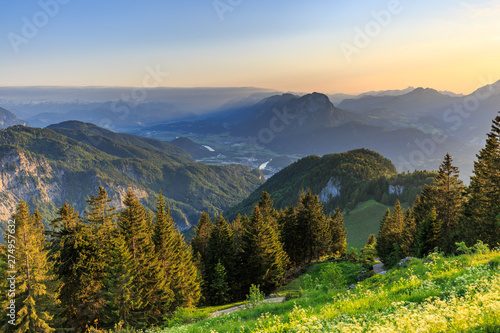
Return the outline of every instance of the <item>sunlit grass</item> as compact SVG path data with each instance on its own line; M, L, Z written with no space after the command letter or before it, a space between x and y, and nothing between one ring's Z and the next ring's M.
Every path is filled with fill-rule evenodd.
M148 330L152 333L181 332L381 332L500 332L500 252L494 251L487 254L463 255L446 258L436 252L423 259L412 259L404 267L391 270L385 274L379 274L357 284L355 288L347 291L347 286L353 283L361 266L348 262L314 264L306 273L281 291L283 292L301 291L302 297L276 304L263 304L258 307L210 318L207 311L222 309L220 307L204 308L192 313L183 312L178 316L192 317L200 321L188 324L172 321L169 328ZM341 287L331 282L324 272L330 271L335 275L339 268L343 275Z

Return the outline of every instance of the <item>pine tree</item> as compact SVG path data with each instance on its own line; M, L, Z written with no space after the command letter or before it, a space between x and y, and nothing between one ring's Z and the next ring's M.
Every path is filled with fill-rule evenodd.
M55 273L62 285L60 291L59 299L63 308L62 316L66 317L65 328L83 329L88 323L87 319L81 311L81 304L79 298L85 288L82 279L86 260L85 253L86 249L90 247L90 237L89 228L83 225L77 212L75 212L73 207L66 203L57 211L58 217L51 222L52 230L49 234L50 238L49 248L50 258L54 266Z
M203 262L207 262L208 245L208 241L210 236L211 222L209 215L203 211L199 220L194 230L194 235L191 241L192 250L195 254L199 253Z
M209 216L207 212L202 212L201 216L194 230L194 235L191 241L191 246L195 263L197 267L199 276L199 282L201 290L201 297L200 302L204 304L208 304L207 299L209 291L207 271L206 265L208 260L208 241L209 241L211 225L212 223Z
M102 318L104 324L103 328L113 328L116 324L120 322L126 327L133 325L136 321L133 315L134 309L140 309L142 305L140 299L137 295L143 291L136 287L136 274L137 264L133 259L121 232L115 231L112 238L109 255L110 259L106 268L104 276L104 282L103 297L105 301Z
M227 282L227 273L225 267L219 261L215 267L213 277L210 285L212 304L219 305L227 303L229 301L229 297L228 292L231 290Z
M374 234L370 234L365 245L361 250L361 254L360 256L363 260L368 261L373 261L378 255L376 249L376 242L377 242L376 238Z
M491 130L486 141L486 146L480 151L474 164L474 170L467 192L468 201L465 203L463 211L462 238L470 245L474 244L477 240L481 240L492 247L497 246L500 242L500 116L497 116L493 121Z
M148 228L150 216L146 212L131 190L128 190L124 201L125 209L120 213L120 217L118 223L119 229L123 236L131 255L137 266L135 281L137 288L141 290L138 301L142 306L134 311L133 317L136 322L133 326L138 327L148 324L156 324L164 317L174 300L174 295L169 287L167 277L164 275L162 267L155 252L155 248L150 236L151 232Z
M264 292L268 293L281 285L283 276L288 265L288 258L284 250L275 230L265 218L261 214L260 208L257 204L254 209L251 217L244 226L244 231L242 239L242 256L243 266L247 272L244 278L245 283L245 289L249 288L251 284L258 284Z
M330 241L331 239L330 248L330 253L331 253L337 256L342 256L346 253L347 247L347 243L346 239L347 233L344 226L344 222L342 214L339 208L337 207L333 215L334 216L328 216L327 220L328 228L330 235Z
M328 232L325 215L323 211L323 207L317 196L312 194L310 188L306 194L302 193L300 197L296 210L296 227L298 227L297 232L301 233L302 237L300 244L296 244L301 247L304 253L306 260L318 259L320 255L325 254L329 244L328 236Z
M395 205L392 214L388 208L382 220L377 240L376 250L384 264L389 267L394 265L402 256L401 245L401 240L404 223L404 217L403 210L398 200Z
M215 271L217 264L220 262L227 272L226 281L231 289L231 295L235 295L238 291L236 277L237 273L237 260L233 233L231 228L224 218L221 216L216 216L214 222L211 227L207 251L207 260L205 265L207 274L207 283L209 287L208 299L212 305L218 291L213 289L213 284L212 283L216 276Z
M279 232L278 219L278 214L274 208L273 207L273 202L268 192L264 191L263 191L259 200L258 205L262 215L263 219L265 219L268 224L275 229L276 232Z
M101 314L106 302L103 297L104 278L105 270L110 259L109 257L112 231L115 227L117 214L108 197L107 191L100 185L96 195L91 197L87 202L89 209L84 212L83 226L80 230L84 243L80 250L81 259L79 263L81 267L79 280L81 281L78 297L78 314L82 320L86 322L85 326L99 327L102 321Z
M459 221L459 216L463 200L463 193L465 188L462 182L459 178L459 168L452 165L453 160L449 154L446 154L444 160L440 166L439 170L434 182L435 191L434 204L437 216L436 220L438 224L434 228L435 230L440 229L441 234L435 239L438 246L448 253L454 252L455 248L455 242L460 241L457 237Z
M410 208L409 207L406 211L404 218L404 227L402 232L401 241L401 246L402 256L406 257L415 255L416 251L415 241L417 233L417 229L414 217Z
M44 248L45 241L43 224L40 223L41 217L38 213L34 215L29 215L29 207L22 199L16 207L16 211L10 220L15 221L15 229L8 229L4 237L8 244L15 244L14 261L7 261L12 264L8 266L9 271L15 271L15 277L16 288L15 292L16 312L15 326L10 323L5 323L2 329L3 332L52 332L56 330L50 326L53 316L49 312L57 300L57 290L52 289L54 277L51 272L51 268L47 258L47 252ZM4 305L6 313L9 302L5 302ZM6 280L7 276L3 276L2 281ZM5 251L3 255L12 253ZM13 238L15 243L9 242ZM8 274L6 271L1 274ZM11 258L1 258L6 260Z
M285 250L293 265L297 266L305 262L306 255L304 249L305 245L304 238L304 230L306 226L302 225L298 225L295 208L292 206L288 206L281 214L280 218L282 229L280 240L282 241L284 250Z
M184 241L183 237L177 229L174 221L170 213L170 208L166 206L161 192L158 198L155 219L153 239L155 250L161 265L169 287L174 293L175 300L172 304L171 311L178 307L184 307L193 306L198 302L200 295L199 274L194 262L191 250Z
M440 232L439 223L437 220L437 215L435 207L431 206L429 209L424 212L418 225L417 224L416 247L416 253L418 257L422 257L426 255L432 251L435 247L439 247L437 242Z

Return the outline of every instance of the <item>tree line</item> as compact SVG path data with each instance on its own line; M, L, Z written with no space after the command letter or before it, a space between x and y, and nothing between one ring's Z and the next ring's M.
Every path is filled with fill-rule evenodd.
M388 209L382 219L376 243L376 249L383 262L390 267L406 256L423 256L435 249L450 254L456 253L458 244L464 242L464 246L471 246L480 241L491 247L500 246L500 115L493 120L492 129L488 134L485 147L478 153L469 187L465 186L459 178L459 169L453 165L453 160L450 154L446 154L432 185L425 185L421 193L416 199L412 207L404 210L398 200L392 211Z
M188 245L177 228L163 196L159 193L154 213L147 211L129 188L124 201L124 209L118 212L111 204L105 189L100 186L98 192L87 200L88 209L81 215L67 203L58 209L56 217L47 229L38 210L31 214L28 205L21 199L11 220L15 222L15 229L7 229L4 236L6 244L1 246L0 274L1 302L4 313L0 322L1 332L48 332L59 331L84 332L91 328L111 329L117 326L140 328L162 325L165 318L181 307L191 307L202 304L221 304L229 301L244 299L252 285L259 285L261 292L270 293L283 283L288 270L326 254L342 255L346 249L345 231L340 210L332 215L325 216L321 202L311 191L301 194L298 204L281 211L274 210L272 200L265 191L250 216L240 216L230 224L222 215L215 216L212 222L207 212L202 213L192 243ZM12 289L15 295L4 292ZM14 275L15 281L7 279Z

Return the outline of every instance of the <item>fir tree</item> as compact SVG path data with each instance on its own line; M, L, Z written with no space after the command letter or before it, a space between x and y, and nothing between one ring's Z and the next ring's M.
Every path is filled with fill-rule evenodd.
M486 141L486 146L480 151L474 164L473 174L467 192L468 201L464 205L463 213L462 238L470 245L474 244L478 239L493 247L497 246L500 242L500 116L497 116L493 121L491 130Z
M458 168L452 165L453 160L449 154L446 154L444 160L440 166L439 170L434 182L435 191L434 204L437 216L436 221L440 224L435 226L435 230L440 229L441 234L435 239L438 246L448 253L454 252L455 248L455 242L459 241L457 237L459 221L459 216L463 200L463 193L465 188L462 182L459 178L459 172Z
M305 245L304 236L304 225L298 225L295 208L292 206L290 206L280 213L280 223L282 226L282 230L280 240L282 241L284 250L285 250L292 263L297 266L303 263L306 257L304 249Z
M174 300L174 295L169 287L167 277L164 275L162 267L155 252L155 248L150 236L151 232L148 228L150 216L146 212L131 190L128 190L124 202L126 207L120 214L118 224L131 255L137 266L135 281L137 287L141 290L140 295L136 295L141 298L136 303L142 304L141 308L135 310L133 316L136 321L135 327L143 326L147 323L152 324L156 324L164 317Z
M330 252L337 256L342 256L346 253L347 247L347 243L346 239L347 233L344 226L344 222L342 214L339 208L337 208L332 216L327 217L328 231L329 229L331 243L330 244Z
M208 260L208 243L210 235L211 223L212 223L209 216L207 212L202 212L201 216L194 230L194 235L191 241L191 246L195 263L197 267L199 276L199 282L201 290L201 295L202 299L200 301L205 304L207 301L206 297L209 293L207 280L208 281L207 269L206 265Z
M194 235L191 241L192 250L195 254L199 253L203 262L207 262L208 247L208 243L210 235L211 223L210 217L207 213L203 211L199 220L194 230Z
M417 229L414 217L410 208L409 207L406 211L404 218L404 226L401 237L401 250L404 257L415 255L416 251L415 241L417 233Z
M317 196L312 194L310 188L307 193L301 195L296 210L296 226L299 230L295 231L301 233L301 242L295 246L300 246L304 253L304 259L309 260L316 258L325 253L328 245L329 245L327 224L322 205Z
M388 208L382 220L377 241L376 249L381 259L388 267L392 266L402 257L401 248L401 238L404 225L404 217L403 210L398 200L394 207L392 214Z
M64 325L66 328L83 329L88 324L87 318L82 315L80 299L79 298L85 288L82 278L84 271L86 257L85 256L86 249L90 246L90 241L88 228L83 225L77 212L75 212L73 207L65 203L57 212L58 216L51 222L52 230L49 234L50 238L49 248L50 250L50 258L54 265L55 273L62 285L61 286L59 298L63 309L62 315L67 319Z
M370 234L365 245L361 250L361 254L360 256L363 260L368 261L373 261L378 255L376 249L376 238L374 234Z
M211 295L211 299L213 304L218 305L224 304L228 302L229 298L228 292L231 290L227 282L227 273L225 267L219 261L215 267L213 277L210 285Z
M234 295L238 292L236 281L236 274L237 262L233 232L230 226L222 216L216 216L214 222L211 227L207 251L207 261L205 265L207 273L207 282L210 287L208 298L213 305L214 296L219 292L212 288L212 283L215 277L215 269L219 261L226 270L227 274L227 282L231 289L231 294Z
M103 285L106 266L108 266L112 231L115 227L116 215L115 209L111 204L111 199L108 198L107 191L100 185L96 195L91 197L87 202L89 209L84 212L84 224L80 230L82 234L83 242L80 252L81 259L79 263L82 267L79 278L81 283L78 296L78 313L86 323L86 326L100 327L102 321L101 314L105 304L103 296Z
M15 244L15 262L8 261L6 257L1 259L13 264L8 267L9 271L15 271L16 281L15 299L17 307L15 325L5 321L2 332L52 332L56 330L50 326L53 316L48 312L53 309L57 299L57 290L52 289L54 277L51 273L50 265L47 259L47 252L44 248L45 238L43 234L44 229L39 214L29 216L29 207L22 199L16 207L16 211L10 220L15 221L15 229L8 229L4 237L5 241L9 244ZM7 305L11 302L4 300L4 312L8 314ZM8 250L4 249L4 255L12 253ZM3 275L2 283L8 276ZM11 239L15 239L15 243L11 243Z
M140 309L142 305L140 298L136 296L142 292L136 285L136 274L137 264L133 259L122 234L114 231L111 243L109 255L110 259L105 271L104 278L104 282L103 297L105 301L105 305L103 311L103 323L105 328L113 328L116 324L120 322L126 327L133 325L136 321L133 315L134 309Z
M275 230L266 219L262 216L259 206L255 206L251 217L244 227L244 232L242 240L242 255L243 265L247 273L244 280L246 282L245 289L249 288L251 284L256 284L260 285L263 291L267 293L281 285L283 276L288 265L288 258L284 250Z

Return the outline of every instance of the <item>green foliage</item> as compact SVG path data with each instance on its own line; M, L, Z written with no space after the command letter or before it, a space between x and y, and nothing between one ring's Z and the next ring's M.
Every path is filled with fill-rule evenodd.
M52 265L48 261L48 252L45 248L44 226L40 223L42 217L37 214L29 215L29 207L22 199L11 218L10 227L4 235L4 239L8 245L1 248L1 261L9 264L2 266L0 286L3 291L0 299L2 308L5 314L0 322L3 332L54 332L54 315L59 314L57 299L58 294L55 279L52 273ZM14 318L8 316L12 300L15 302ZM6 280L15 275L15 280ZM7 298L7 292L11 294Z
M225 268L219 260L214 269L213 275L211 278L210 289L210 299L212 304L218 305L227 303L229 299L229 294L230 288L227 279L227 273Z
M260 305L264 301L265 297L265 294L261 291L260 290L259 285L257 285L251 284L249 291L249 293L247 296L247 304L252 307L256 307Z
M462 242L456 243L455 243L457 247L457 252L460 252L464 254L468 254L468 255L472 253L473 251L473 249L468 247L467 246L463 240Z
M288 265L288 257L283 248L282 244L279 240L277 232L269 222L269 218L263 215L258 205L256 205L252 214L251 218L246 220L242 237L242 248L240 254L242 264L241 268L242 272L240 276L244 284L244 290L250 289L251 284L257 283L265 293L271 292L282 284L285 271ZM265 215L270 214L264 210Z
M485 147L480 151L474 164L473 176L467 191L468 200L465 204L463 209L462 234L462 238L469 244L473 244L478 238L492 247L500 243L500 225L497 218L500 213L500 178L498 174L500 167L500 116L497 116L493 121L491 130L486 141Z
M329 289L338 289L342 288L345 284L346 280L344 276L341 268L335 263L330 263L322 268L320 276L320 283Z

